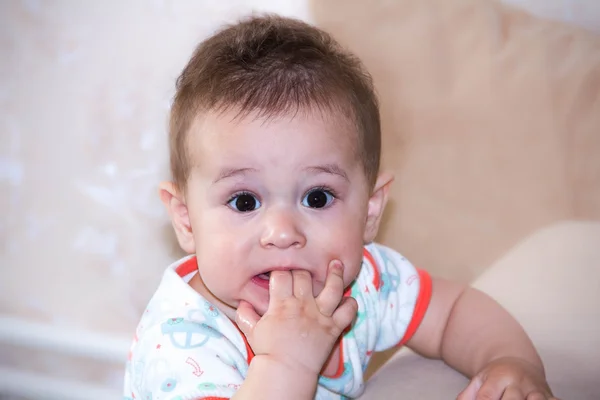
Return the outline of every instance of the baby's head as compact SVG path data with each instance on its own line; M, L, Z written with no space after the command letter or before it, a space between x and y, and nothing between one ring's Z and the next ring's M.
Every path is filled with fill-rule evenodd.
M188 253L196 253L200 278L193 286L224 310L234 310L241 299L250 302L261 315L268 305L268 272L274 269L305 269L312 274L315 295L323 288L328 263L336 258L344 262L344 284L349 285L359 272L364 244L375 239L391 178L379 174L381 137L378 106L371 79L358 59L344 50L326 33L300 21L274 16L263 16L248 19L224 29L200 44L179 78L170 121L170 151L173 182L162 184L161 197L169 212L181 247Z

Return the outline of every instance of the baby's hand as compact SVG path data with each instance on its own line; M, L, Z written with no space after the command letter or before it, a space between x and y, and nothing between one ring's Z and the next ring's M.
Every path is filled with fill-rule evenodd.
M256 356L266 356L286 367L296 370L300 368L303 373L318 375L327 359L335 343L343 331L353 320L357 311L356 301L350 297L343 298L344 286L342 276L343 267L339 261L334 261L330 264L324 289L317 297L313 297L312 280L309 272L300 270L288 271L272 271L270 277L270 297L268 311L260 318L251 305L246 302L241 303L237 311L236 322L247 338Z
M494 361L489 364L471 380L470 384L465 389L458 397L458 400L544 400L550 399L557 400L552 394L541 370L536 366L518 358L514 357L506 357Z

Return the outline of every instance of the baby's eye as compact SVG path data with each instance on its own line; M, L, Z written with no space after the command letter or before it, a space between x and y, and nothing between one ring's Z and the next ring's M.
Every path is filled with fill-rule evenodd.
M253 195L249 193L241 193L234 196L228 203L229 206L235 210L241 212L250 212L255 210L259 208L261 204L259 200Z
M302 204L307 207L314 208L323 208L329 205L335 199L332 193L324 189L311 189L305 196L302 200Z

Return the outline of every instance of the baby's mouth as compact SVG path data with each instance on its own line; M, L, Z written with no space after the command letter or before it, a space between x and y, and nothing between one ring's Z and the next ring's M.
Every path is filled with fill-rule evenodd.
M266 272L256 275L252 278L252 282L260 287L264 289L269 290L270 282L270 271Z
M263 273L256 276L260 279L269 281L268 280L270 279L270 271Z

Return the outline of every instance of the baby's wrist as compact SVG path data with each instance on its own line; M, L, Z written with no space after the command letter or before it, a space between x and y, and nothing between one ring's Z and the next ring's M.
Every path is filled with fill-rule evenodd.
M303 367L286 362L267 355L255 355L251 361L246 379L246 382L253 381L260 382L267 387L269 394L265 394L264 398L312 399L314 398L316 392L318 381L318 373L314 373Z
M317 389L318 374L307 373L267 355L255 355L250 363L247 375L241 387L233 398L238 399L250 399L255 398L268 399L313 400Z
M517 364L531 372L534 372L542 377L545 377L545 371L544 367L542 363L536 360L529 359L524 357L512 355L502 356L493 359L488 362L484 367L484 369L488 368L491 366L499 364Z
M304 384L309 385L314 384L316 386L319 376L319 372L310 369L298 362L294 362L294 360L284 360L268 355L256 355L251 362L251 366L254 364L257 370L264 371L269 371L268 376L278 377L278 379L294 381L300 381Z
M541 359L533 347L528 345L524 345L521 343L514 343L510 342L502 345L492 347L483 352L478 359L478 362L474 363L479 367L473 372L477 373L484 369L488 368L489 366L501 363L519 363L540 371L544 375L544 367Z

